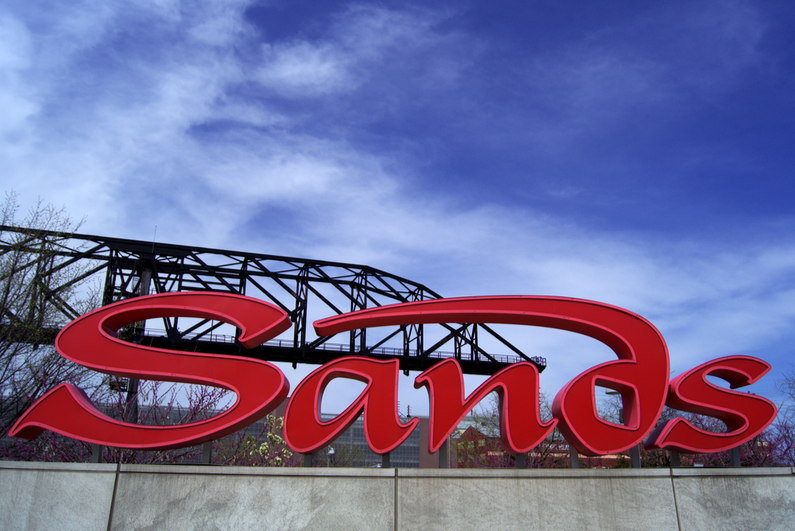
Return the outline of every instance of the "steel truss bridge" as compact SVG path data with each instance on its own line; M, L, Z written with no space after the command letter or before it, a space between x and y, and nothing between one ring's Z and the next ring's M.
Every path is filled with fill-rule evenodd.
M529 360L541 371L547 366L545 358L526 355L486 324L413 325L357 330L331 337L317 337L311 325L314 320L372 307L442 298L439 294L420 284L368 266L77 234L69 234L0 225L0 260L17 252L13 267L0 271L0 283L15 277L30 278L41 300L57 318L47 320L63 325L81 315L70 301L76 287L93 278L101 280L101 305L146 294L187 291L213 291L245 295L275 304L289 314L294 325L278 339L248 350L236 342L232 332L223 334L225 324L210 320L163 319L162 330L151 326L131 331L137 340L156 347L181 350L230 354L276 362L322 364L341 356L357 355L380 359L399 359L401 371L423 371L444 358L455 358L467 374L490 375L513 363ZM3 308L1 329L30 326L11 308ZM52 342L59 328L47 325L37 341ZM495 345L501 354L486 352L481 343Z

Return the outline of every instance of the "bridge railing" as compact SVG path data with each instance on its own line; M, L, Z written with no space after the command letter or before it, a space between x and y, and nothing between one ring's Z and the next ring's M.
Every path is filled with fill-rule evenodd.
M200 340L228 344L234 344L236 339L234 335L210 333L189 333L182 336L184 340ZM396 347L367 348L368 354L399 357L406 355L404 349ZM332 343L325 342L314 347L319 350L334 352L350 352L350 344ZM294 341L290 339L275 339L263 343L264 346L280 348L294 348ZM512 364L524 361L518 356L490 354L498 363ZM454 358L456 353L444 351L435 351L428 354L429 358L438 359ZM145 335L151 337L166 337L166 330L160 329L146 328ZM538 365L546 366L546 358L534 356L530 358ZM459 359L475 361L474 356L470 353L462 352ZM408 355L417 356L417 350L409 350Z

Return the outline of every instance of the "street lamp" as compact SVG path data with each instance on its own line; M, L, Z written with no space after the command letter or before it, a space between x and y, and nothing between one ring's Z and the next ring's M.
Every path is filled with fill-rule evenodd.
M333 459L335 452L334 448L329 446L328 448L327 459L327 467L330 467L333 463Z

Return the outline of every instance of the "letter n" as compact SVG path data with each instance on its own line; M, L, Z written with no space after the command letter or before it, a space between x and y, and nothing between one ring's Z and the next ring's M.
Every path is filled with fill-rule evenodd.
M539 407L539 374L535 365L528 362L514 364L496 373L464 399L463 375L459 363L453 359L446 359L427 370L415 379L415 388L426 386L430 399L430 434L429 451L435 453L467 414L489 393L495 392L499 395L500 429L503 448L512 455L527 452L546 438L556 425L556 418L546 422L541 421Z

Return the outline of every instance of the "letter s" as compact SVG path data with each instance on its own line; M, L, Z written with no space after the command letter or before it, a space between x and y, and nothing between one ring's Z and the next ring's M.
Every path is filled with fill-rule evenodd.
M217 386L233 391L237 396L235 403L224 413L202 421L168 427L139 425L120 422L105 415L93 406L83 391L71 384L63 383L49 391L21 416L8 434L32 440L46 429L88 442L116 447L158 450L192 446L233 433L273 410L288 394L289 384L281 371L275 366L262 361L231 356L174 351L127 343L114 337L119 329L133 322L164 317L193 317L218 320L231 324L242 330L239 341L249 349L276 336L290 327L288 315L277 307L256 299L233 294L204 292L179 292L140 297L111 304L78 318L63 328L56 338L55 347L63 357L97 371L118 376Z
M666 404L674 409L714 417L724 422L729 430L725 433L714 433L701 430L683 418L670 419L656 428L646 443L646 449L664 448L686 453L708 453L724 451L740 445L758 435L772 423L777 413L776 407L769 400L750 394L722 389L705 379L708 375L717 376L729 382L732 389L746 386L756 382L772 368L769 364L756 358L745 356L730 356L707 362L679 376L670 382L670 387Z

